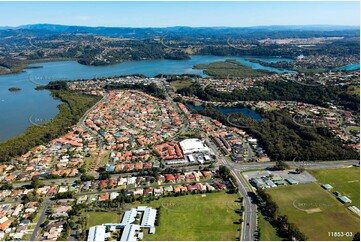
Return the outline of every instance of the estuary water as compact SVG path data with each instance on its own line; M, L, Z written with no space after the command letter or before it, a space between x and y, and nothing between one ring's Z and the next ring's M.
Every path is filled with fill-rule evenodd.
M41 66L43 68L27 69L23 72L18 74L4 75L0 76L0 142L16 136L24 132L26 128L32 125L31 120L40 123L49 120L55 116L59 111L57 107L61 102L52 98L48 90L37 91L33 88L40 84L46 84L50 81L61 80L65 80L88 79L96 77L107 77L120 75L143 74L150 77L159 74L196 74L204 76L203 71L192 69L195 64L206 64L217 61L223 61L227 59L235 59L240 62L255 69L261 69L280 73L289 72L286 70L280 70L247 61L246 58L229 56L210 56L192 56L190 60L153 60L128 62L107 66L88 66L82 65L75 61L48 62L32 64L32 66ZM267 58L255 57L263 60L272 61L291 60L282 58ZM11 93L8 89L12 87L17 87L23 90Z

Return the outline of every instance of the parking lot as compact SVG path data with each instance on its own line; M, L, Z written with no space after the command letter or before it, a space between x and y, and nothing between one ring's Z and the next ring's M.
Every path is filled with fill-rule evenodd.
M293 170L286 170L284 171L255 171L247 172L243 173L244 177L248 180L254 178L260 178L264 176L277 175L281 176L283 179L292 178L299 181L300 184L302 184L314 182L318 180L315 178L310 174L306 171L300 174L298 174Z
M264 188L276 187L277 185L296 184L302 184L311 183L317 181L311 174L305 171L299 174L293 170L286 170L284 171L257 171L247 172L243 173L244 177L254 186Z

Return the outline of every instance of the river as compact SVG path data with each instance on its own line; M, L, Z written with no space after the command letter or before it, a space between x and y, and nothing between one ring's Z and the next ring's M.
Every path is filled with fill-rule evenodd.
M184 73L204 75L202 70L198 70L192 69L195 64L206 64L217 61L223 61L227 59L235 59L240 62L255 69L259 69L283 73L288 71L265 66L247 61L246 58L230 56L192 56L190 60L154 60L126 62L108 66L86 66L73 61L49 62L32 64L32 66L42 66L42 68L26 69L23 73L0 76L0 110L2 114L0 117L0 142L21 134L25 129L31 125L30 119L38 123L49 120L55 116L59 111L57 107L61 102L52 98L48 90L37 91L33 88L40 84L46 84L50 81L61 80L65 80L88 79L96 77L106 77L120 75L139 74L143 74L151 77L160 74L184 74ZM259 57L254 57L268 62L285 61L292 61L289 59L281 58ZM7 89L11 87L17 87L23 89L18 92L11 92Z
M149 76L154 76L161 73L166 74L184 74L184 73L204 75L202 70L198 70L192 69L195 64L205 64L217 61L223 61L227 59L235 59L246 65L250 66L255 69L262 69L282 73L286 71L262 66L256 63L251 63L244 58L228 56L229 57L207 56L192 56L191 60L156 60L127 62L108 66L86 66L73 61L49 62L32 64L32 66L42 66L42 68L30 69L26 69L23 73L0 76L0 108L2 115L0 115L0 142L21 134L25 129L31 125L30 119L37 123L51 119L59 112L57 107L61 102L52 98L48 90L36 91L34 88L39 84L46 84L50 81L61 80L65 80L88 79L96 77L104 77L120 75L139 74L143 74ZM11 92L7 89L11 87L20 87L22 90L18 92ZM271 61L283 60L279 58L265 58Z
M347 71L351 71L360 69L360 63L355 63L357 64L352 64L337 68L335 69L338 70Z

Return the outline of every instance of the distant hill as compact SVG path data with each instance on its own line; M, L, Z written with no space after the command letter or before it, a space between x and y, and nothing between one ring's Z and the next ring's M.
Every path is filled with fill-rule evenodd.
M190 27L184 26L166 27L162 28L154 27L135 28L131 27L98 27L76 26L72 26L52 24L31 24L14 27L0 27L0 30L22 30L29 31L35 34L39 32L42 34L46 33L50 34L59 33L85 33L121 37L145 38L154 36L181 35L189 35L193 37L198 37L202 38L209 37L231 36L236 35L240 37L263 38L262 33L267 33L267 37L272 37L272 34L279 36L279 33L289 32L290 37L298 37L339 36L352 37L359 36L360 26L343 26L321 25L310 25L288 26L266 26L244 27Z

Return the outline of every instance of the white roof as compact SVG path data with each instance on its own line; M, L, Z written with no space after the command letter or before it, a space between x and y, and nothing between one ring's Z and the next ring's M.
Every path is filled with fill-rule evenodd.
M181 140L180 144L182 148L188 149L199 148L203 148L204 146L204 145L201 140L197 139L186 139L182 141Z
M138 225L129 224L124 227L120 241L137 241L137 237L135 236L135 232L140 230L140 226Z
M0 224L2 224L8 220L10 220L5 216L0 219Z
M89 232L87 241L104 241L105 239L105 226L101 225L97 226L94 226L89 228Z
M201 140L194 138L196 139L186 139L182 141L179 143L184 153L196 151L209 151L209 149Z
M156 209L148 208L144 210L144 213L142 219L141 226L149 226L153 227L155 222L156 217L156 213L157 213Z
M127 224L132 223L135 221L135 218L137 214L137 210L133 208L130 210L126 211L124 215L121 223L123 224Z

